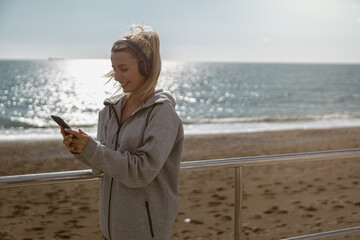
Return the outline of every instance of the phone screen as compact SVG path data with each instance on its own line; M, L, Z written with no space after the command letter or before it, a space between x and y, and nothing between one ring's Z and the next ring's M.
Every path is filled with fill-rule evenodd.
M51 115L51 117L59 126L63 126L65 128L71 129L71 127L59 116L55 115ZM68 135L70 134L65 132L66 135Z

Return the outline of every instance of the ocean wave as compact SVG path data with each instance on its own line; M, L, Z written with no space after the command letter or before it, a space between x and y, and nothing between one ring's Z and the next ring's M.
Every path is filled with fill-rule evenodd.
M26 128L37 128L40 126L33 124L32 124L26 121L17 120L12 118L6 118L0 117L0 127L3 128L21 128L19 127Z
M183 124L187 125L194 124L217 124L246 123L279 123L294 122L292 123L300 122L335 120L360 119L360 113L352 113L347 112L343 113L336 113L313 115L301 115L285 116L281 115L269 116L236 117L224 118L190 118L182 119ZM53 122L50 118L45 120L37 118L33 119L20 117L16 117L6 118L0 117L0 129L17 128L22 128L26 129L31 128L54 128L58 126ZM69 125L79 128L84 127L93 127L97 125L94 123L75 122Z
M263 123L280 122L278 123L285 122L295 122L310 121L325 120L356 119L360 119L360 113L329 113L331 114L307 115L281 116L261 116L245 117L223 118L195 118L183 119L183 124L207 124L209 123L214 124L219 123L217 124L238 123Z
M27 129L34 128L40 129L49 128L55 128L59 126L49 118L45 120L41 120L37 118L33 119L20 117L16 117L6 118L0 117L0 129L19 128ZM93 127L97 125L95 124L77 123L79 124L71 124L72 127L78 127L76 128L87 127Z

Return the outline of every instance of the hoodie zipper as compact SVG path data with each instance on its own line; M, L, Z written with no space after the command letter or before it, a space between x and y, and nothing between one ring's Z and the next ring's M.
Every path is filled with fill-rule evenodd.
M112 104L108 107L110 107L109 111L114 111L115 116L117 120L118 125L118 129L116 133L115 151L117 150L118 146L118 138L120 133L120 129L124 126L124 124L138 112L143 109L144 109L144 104L143 104L137 109L132 114L129 118L127 118L120 126L120 122L117 114L114 108L114 105ZM113 178L111 177L110 187L109 194L108 213L108 228L109 240L111 240L110 225L110 218L111 202L112 190L113 182ZM153 230L151 217L149 208L149 204L147 200L145 203L147 211L150 228L152 238L154 238L154 234ZM146 126L148 123L148 118L146 121ZM152 110L153 108L155 106L152 106Z
M120 125L119 119L117 114L114 108L114 104L113 106L111 103L109 111L110 110L114 111L115 116L117 120L118 125L118 129L116 133L115 151L117 150L118 146L118 139L121 127L123 126L126 121L134 115L134 114L143 109L143 105L140 106L129 118L125 120L123 124ZM111 200L112 194L113 178L111 177L110 187L109 194L108 213L108 230L109 240L111 240L110 224L110 220ZM151 222L151 217L150 220ZM152 234L153 236L153 231ZM149 214L149 211L148 212Z
M111 236L110 219L111 205L112 191L113 181L113 177L111 177L110 187L109 192L108 212L108 221L107 226L108 224L108 230L109 240L111 240ZM109 111L111 112L111 110L114 111L115 116L119 125L119 119L113 105L110 105L110 107ZM117 150L117 143L120 130L121 126L118 126L118 129L116 133L117 135L115 146L115 150Z
M148 220L151 234L152 238L154 238L154 234L152 222L151 216L150 212L149 205L148 201L145 201L145 204L147 212Z

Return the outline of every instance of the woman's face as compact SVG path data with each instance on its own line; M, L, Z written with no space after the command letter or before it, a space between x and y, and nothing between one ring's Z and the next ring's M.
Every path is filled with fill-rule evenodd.
M125 93L131 93L135 95L139 93L139 89L146 79L143 75L140 74L138 67L138 62L139 62L138 58L134 56L134 54L128 51L119 51L111 54L111 58L112 66L114 70L115 74L114 75L114 79L120 83L122 88Z

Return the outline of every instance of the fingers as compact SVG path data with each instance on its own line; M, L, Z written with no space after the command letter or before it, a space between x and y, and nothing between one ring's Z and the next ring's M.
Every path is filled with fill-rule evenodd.
M66 134L64 130L64 128L65 127L61 126L61 131L60 131L64 138L66 135Z
M73 139L71 136L72 135L66 135L65 137L64 135L63 141L64 145L68 148L71 147Z
M64 129L65 132L70 134L76 137L78 137L82 134L78 132L71 129Z
M66 147L73 153L81 153L88 143L90 139L90 137L84 132L80 129L79 128L79 132L75 131L71 129L63 129L62 127L61 131L63 135L63 142Z
M70 137L73 135L66 135L68 136L64 137L64 141L63 142L66 147L70 152L74 153L78 153L82 151L82 146L81 142L79 142L76 138Z
M79 128L79 133L83 135L84 136L88 137L88 135L80 129Z
M79 128L79 132L69 129L64 129L64 132L68 133L70 135L65 135L63 139L63 142L66 147L73 153L81 153L88 143L90 139L90 137L80 129Z

